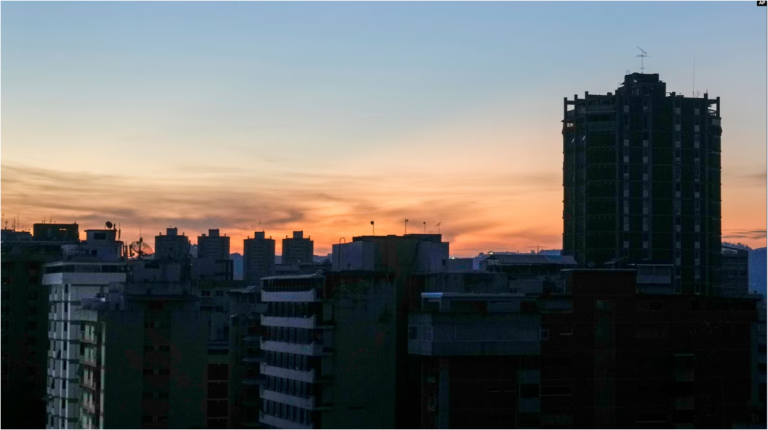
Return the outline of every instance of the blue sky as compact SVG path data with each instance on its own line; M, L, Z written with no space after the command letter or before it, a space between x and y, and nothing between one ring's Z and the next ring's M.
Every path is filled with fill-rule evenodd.
M402 218L442 221L457 250L521 248L533 241L559 248L561 228L561 118L563 96L614 91L626 71L639 71L638 45L647 51L646 71L660 74L670 90L690 94L696 53L696 89L722 98L723 137L724 230L752 232L751 243L765 246L766 11L750 2L328 3L79 2L2 2L2 121L3 207L33 218L52 212L86 222L124 215L126 225L140 222L127 212L142 204L141 222L163 228L172 223L195 233L217 227L244 235L262 218L276 235L301 227L327 241L367 232L369 218L397 233ZM62 192L77 205L53 206L43 197L47 184L93 178ZM167 203L157 208L141 199L152 192ZM112 193L93 184L110 182Z

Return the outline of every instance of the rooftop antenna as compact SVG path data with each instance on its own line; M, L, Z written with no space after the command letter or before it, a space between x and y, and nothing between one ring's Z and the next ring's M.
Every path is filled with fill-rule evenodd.
M403 234L407 234L407 224L409 220L407 219L405 219L405 233Z
M426 222L423 222L424 232L425 235L426 233Z
M435 226L438 227L438 234L440 234L440 228L441 222L437 222L439 223Z
M694 52L693 67L693 71L692 90L692 97L695 97L695 73L696 61L695 50Z
M375 237L375 228L374 221L371 221L370 223L372 227L372 233Z
M644 58L649 56L643 49L638 46L637 48L641 51L641 54L640 54L635 57L640 57L641 59L641 73L644 73Z

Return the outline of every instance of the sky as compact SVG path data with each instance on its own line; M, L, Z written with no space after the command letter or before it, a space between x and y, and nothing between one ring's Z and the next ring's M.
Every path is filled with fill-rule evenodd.
M232 252L242 252L242 240L261 228L276 240L301 229L314 240L316 255L329 253L332 244L371 232L374 220L377 234L403 234L407 217L409 232L440 231L451 244L451 256L473 256L480 252L562 248L562 98L615 91L626 72L640 72L639 46L646 50L645 73L659 73L668 90L689 95L695 89L722 99L723 240L766 246L766 9L749 2L328 3L88 2L1 2L1 173L3 219L19 218L23 227L44 220L79 223L81 229L102 227L107 220L120 224L124 241L137 240L140 234L152 245L154 235L173 225L192 238L215 227L232 237Z

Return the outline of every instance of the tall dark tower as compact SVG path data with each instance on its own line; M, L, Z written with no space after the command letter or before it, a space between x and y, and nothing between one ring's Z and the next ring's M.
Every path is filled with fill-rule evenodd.
M585 99L564 100L563 140L564 148L564 223L563 254L574 256L579 264L599 267L610 260L622 260L631 263L673 264L676 290L685 293L711 294L719 270L721 247L721 149L720 99L689 97L666 92L666 85L657 74L634 73L626 76L616 94L598 95L585 94Z
M275 241L271 238L266 238L264 230L260 232L255 232L253 240L249 238L244 240L244 256L243 260L244 270L244 280L250 285L259 285L261 278L274 275L275 271Z

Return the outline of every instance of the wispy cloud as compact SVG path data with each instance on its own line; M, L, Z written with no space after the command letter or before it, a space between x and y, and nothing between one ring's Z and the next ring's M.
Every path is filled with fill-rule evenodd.
M57 221L78 222L85 228L97 228L107 220L121 223L125 236L132 241L142 228L143 236L151 236L169 226L176 226L193 236L212 228L219 228L234 238L233 251L241 248L241 240L261 226L277 238L295 229L304 229L315 239L317 252L324 252L342 236L369 234L370 220L375 220L378 234L402 233L404 218L410 218L409 232L422 232L426 221L427 231L437 231L436 223L442 221L441 231L457 250L475 246L496 248L526 246L536 237L559 238L545 223L538 224L542 234L529 234L513 225L530 225L530 201L545 199L559 202L559 179L540 175L464 177L451 183L433 174L414 172L408 175L381 176L349 173L319 174L308 172L272 172L199 166L175 172L173 177L132 177L128 175L100 175L52 170L15 164L3 164L2 203L5 214L19 214L30 224L53 216ZM509 205L517 199L522 204L518 210L510 210ZM560 246L553 242L547 246Z
M764 169L761 171L745 172L737 171L723 172L723 181L725 185L736 185L742 187L760 187L765 188L768 180L768 172Z
M723 234L723 239L756 239L754 240L762 239L766 239L766 229L756 229L752 230L730 230L727 234Z

